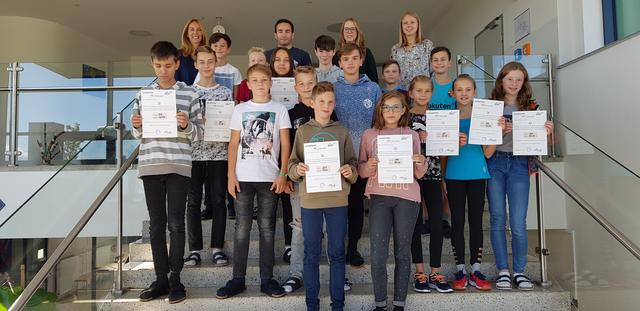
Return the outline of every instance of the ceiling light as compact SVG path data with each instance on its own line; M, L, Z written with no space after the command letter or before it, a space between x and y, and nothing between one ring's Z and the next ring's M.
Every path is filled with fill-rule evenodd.
M152 35L152 33L148 31L142 30L132 30L128 31L128 33L133 36L146 37L148 37Z

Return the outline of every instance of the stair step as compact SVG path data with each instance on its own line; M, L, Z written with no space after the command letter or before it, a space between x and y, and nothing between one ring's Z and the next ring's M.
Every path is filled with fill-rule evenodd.
M152 257L151 246L149 242L142 241L142 239L129 244L130 261L151 261ZM251 236L251 241L249 247L249 258L259 258L259 242L257 233ZM368 235L364 235L359 241L358 246L360 253L364 256L370 256L370 240ZM484 231L484 240L483 244L484 248L483 254L493 254L493 249L490 240L488 231ZM430 253L429 248L430 235L422 235L422 242L423 254L426 260ZM209 245L209 239L203 237L205 247L202 256L203 261L211 261L212 255ZM226 236L225 247L225 252L228 256L232 256L234 244L233 241L233 235ZM284 250L284 238L276 238L274 249L277 257L281 256ZM442 255L453 255L453 250L451 244L451 240L444 238L443 244ZM393 255L393 239L391 239L390 248L390 254ZM508 242L507 249L508 253L511 254L511 244ZM323 241L323 250L326 250L326 238ZM189 251L187 242L185 246L185 255ZM468 233L465 233L465 241L469 241Z
M209 261L204 261L200 267L185 267L181 274L182 281L186 287L207 287L212 288L222 286L232 278L232 264L225 267L214 267ZM146 288L155 278L152 261L130 262L125 264L123 268L123 286L133 288ZM347 276L354 284L366 284L371 282L371 272L370 259L365 257L365 264L359 268L347 267ZM247 285L260 285L258 259L249 259L247 266ZM529 256L525 273L535 281L540 281L540 263L536 257ZM493 256L485 254L481 270L489 279L494 280L497 274ZM452 280L456 269L453 256L443 256L442 260L441 273L446 276L448 280ZM274 269L274 278L282 282L289 277L289 265L277 260ZM320 268L321 284L328 284L329 276L329 268L324 258ZM393 257L390 257L387 266L389 280L393 280L394 270ZM102 270L113 270L114 266L107 266Z
M529 311L548 310L570 311L570 296L568 292L555 287L548 289L537 288L532 291L504 291L494 290L487 292L481 292L474 289L450 294L443 294L437 293L423 294L417 293L409 289L405 310L441 310L445 311L480 310L525 310ZM165 298L143 303L137 301L140 290L130 290L120 298L105 304L106 310L120 311L174 310L306 310L304 290L279 298L271 298L259 292L259 286L249 286L247 291L238 296L223 300L214 299L216 289L208 288L187 288L187 301L174 305L169 305ZM346 294L345 301L345 310L371 310L375 307L371 284L354 285L354 289ZM329 305L330 301L327 286L321 286L321 310L330 310ZM388 290L389 298L389 305L392 300L393 289L391 285Z

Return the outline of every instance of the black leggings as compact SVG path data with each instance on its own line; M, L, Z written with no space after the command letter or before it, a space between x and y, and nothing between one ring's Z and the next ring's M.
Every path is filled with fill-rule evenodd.
M443 240L442 223L443 207L441 181L437 180L419 180L420 185L422 200L426 203L428 214L430 229L430 240L429 244L430 256L430 267L437 268L441 267L441 259ZM411 248L412 262L415 264L423 263L423 257L421 231L423 220L423 210L420 205L418 217L413 233Z
M452 236L451 240L457 266L465 263L465 241L464 237L465 215L465 202L468 205L469 229L470 242L469 240L470 260L470 264L481 263L482 258L483 240L482 223L485 198L486 179L466 180L452 180L448 179L446 182L451 213L452 227Z
M290 246L292 237L292 228L290 224L293 220L292 213L292 208L290 195L285 193L281 193L276 196L275 207L277 211L278 205L278 200L282 201L283 214L282 212L283 218L283 229L285 240L285 245Z

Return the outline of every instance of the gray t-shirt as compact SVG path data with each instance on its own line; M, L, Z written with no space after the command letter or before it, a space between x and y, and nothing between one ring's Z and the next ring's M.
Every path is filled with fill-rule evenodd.
M513 136L511 132L503 136L503 143L495 148L497 151L506 152L513 152ZM505 103L503 114L504 118L510 123L512 119L512 115L514 111L519 111L518 106L514 104L515 105L510 105Z

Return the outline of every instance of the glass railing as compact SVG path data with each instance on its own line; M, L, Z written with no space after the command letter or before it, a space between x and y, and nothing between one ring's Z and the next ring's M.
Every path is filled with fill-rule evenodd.
M86 146L80 156L75 158L70 164L77 165L114 163L114 146L102 138L104 126L112 125L115 113L124 109L130 102L137 91L136 87L147 85L154 79L151 68L146 61L132 62L86 63L21 63L17 91L19 98L17 106L19 114L17 117L18 127L17 133L12 133L7 128L6 141L12 135L17 135L17 148L20 153L17 164L22 167L46 165L61 165L68 162L79 149L91 141L90 145ZM55 143L56 152L49 153L47 149L47 145ZM2 146L7 150L7 143Z
M554 223L546 229L549 275L555 284L570 292L574 304L581 310L631 310L640 305L640 298L637 294L640 289L640 282L629 273L640 267L640 261L633 253L640 243L640 228L637 224L640 214L638 207L640 200L640 177L560 122L555 121L556 145L562 150L563 157L552 162L545 163L546 168L568 185L576 196L583 200L589 207L584 208L555 183L545 178L543 185L545 208L545 223Z

